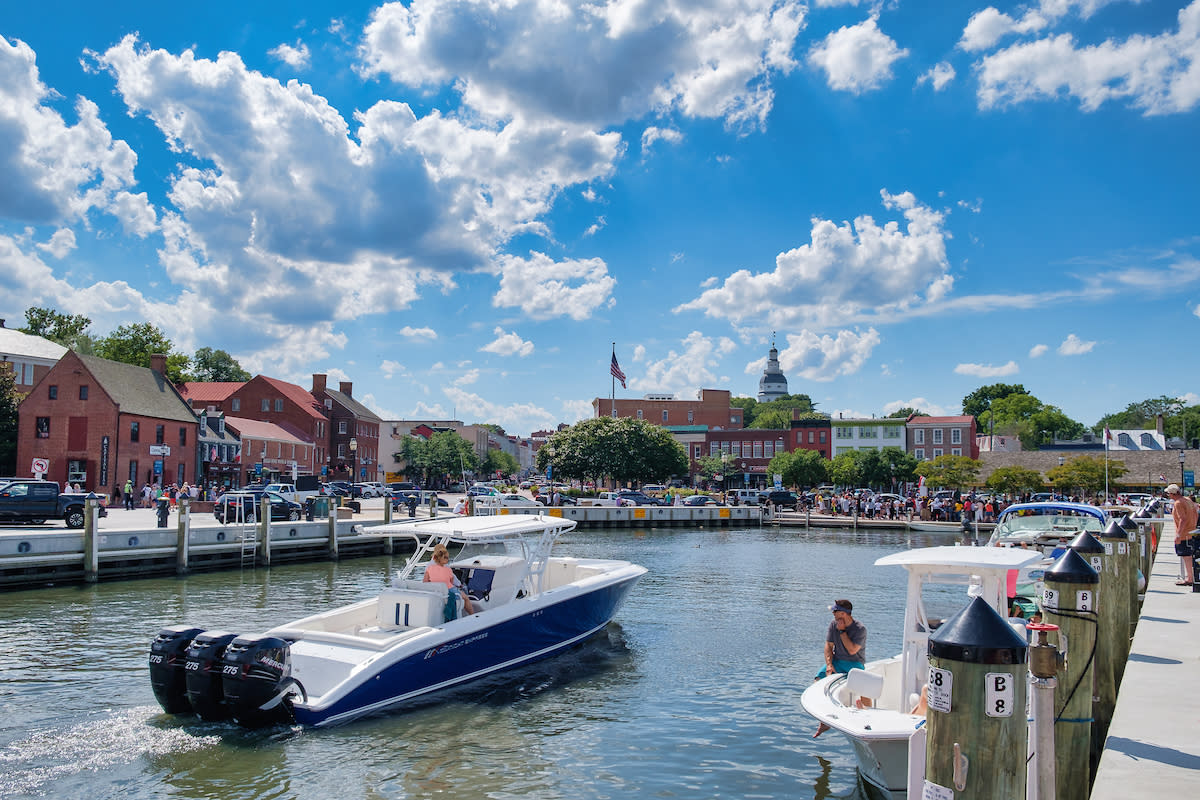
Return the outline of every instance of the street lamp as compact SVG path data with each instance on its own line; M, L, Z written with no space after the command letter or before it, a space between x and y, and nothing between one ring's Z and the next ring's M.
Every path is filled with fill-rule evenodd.
M353 436L349 441L349 446L352 458L352 462L351 483L356 482L357 478L357 461L356 457L357 445L357 440Z
M722 493L727 495L727 483L728 463L731 456L730 452L722 451L721 457L722 469Z
M1184 484L1184 470L1186 458L1186 453L1182 448L1178 454L1181 478L1180 479L1180 483L1181 491Z

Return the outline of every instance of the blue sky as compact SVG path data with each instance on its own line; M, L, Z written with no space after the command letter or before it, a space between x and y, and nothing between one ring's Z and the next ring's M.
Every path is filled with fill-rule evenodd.
M4 4L0 17L0 314L15 328L30 305L89 315L97 336L136 321L157 324L185 354L206 346L230 351L247 370L308 385L313 372L354 383L354 395L386 419L432 417L498 423L517 435L590 416L592 398L609 395L611 343L629 380L619 397L720 387L753 396L774 335L791 392L808 394L829 414L884 415L904 405L954 415L965 395L985 383L1017 383L1087 425L1129 403L1165 394L1200 402L1185 354L1199 331L1200 243L1200 3L1053 0L1021 5L710 0L526 1L416 0L410 3Z

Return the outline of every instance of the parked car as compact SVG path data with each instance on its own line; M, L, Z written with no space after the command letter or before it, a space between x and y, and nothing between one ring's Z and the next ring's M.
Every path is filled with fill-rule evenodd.
M350 483L341 481L332 481L324 485L324 493L331 496L351 497L353 493Z
M766 493L760 497L760 503L767 505L772 505L780 507L789 508L794 511L798 509L798 504L800 499L795 493L788 490L773 490Z
M657 484L648 484L642 486L641 491L648 494L654 492L664 492L667 490L665 486Z
M711 496L700 494L687 497L682 500L683 505L688 506L723 505L717 500Z
M271 521L287 520L294 521L300 519L304 509L302 505L273 492L256 492L238 491L224 493L215 503L213 512L216 519L223 524L244 522L252 523L257 522L261 500L264 496L270 501Z
M371 482L361 482L353 484L352 489L355 497L360 497L365 499L374 498L382 496L382 489L381 485Z
M0 487L0 520L42 524L48 519L63 519L69 528L84 528L86 493L72 494L59 492L59 483L52 481L14 479ZM101 503L100 516L106 516L105 496L97 495Z
M622 490L617 493L618 498L626 503L631 503L638 506L649 505L665 505L665 500L650 496L641 491L635 490Z
M503 507L532 507L541 508L546 503L537 501L523 495L515 494L502 494L498 495L499 504Z

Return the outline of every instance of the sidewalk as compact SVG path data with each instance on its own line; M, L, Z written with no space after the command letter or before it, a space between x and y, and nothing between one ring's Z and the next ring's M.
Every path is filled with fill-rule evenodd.
M1200 773L1200 697L1195 688L1200 675L1200 593L1193 593L1190 587L1177 587L1179 559L1174 552L1175 528L1168 517L1160 541L1123 680L1090 800L1126 800L1133 797L1173 798L1195 795Z

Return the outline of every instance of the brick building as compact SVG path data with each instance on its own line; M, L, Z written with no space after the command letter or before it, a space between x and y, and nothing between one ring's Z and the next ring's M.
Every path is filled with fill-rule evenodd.
M224 418L224 428L238 436L240 444L239 466L242 485L258 481L263 483L280 482L291 482L294 476L312 473L301 470L301 465L313 464L313 442L299 435L289 426L230 416Z
M931 416L916 416L909 418L906 424L908 436L908 451L919 461L933 459L943 455L958 455L978 459L979 451L976 439L976 420L972 415L935 417Z
M337 390L328 388L326 374L314 374L311 394L328 420L328 453L326 461L329 480L383 481L385 464L380 462L380 431L383 420L352 397L352 382L341 381Z
M772 483L767 472L767 465L776 454L787 451L791 430L749 428L735 431L724 431L710 430L706 436L706 455L721 459L724 465L722 487L726 489L745 488L765 488Z
M791 450L802 449L818 452L822 458L832 459L831 448L832 435L831 420L825 416L802 416L799 412L793 411L793 416L790 424Z
M187 403L165 375L166 356L152 355L150 369L67 351L33 388L20 405L17 456L18 474L32 474L34 458L49 462L45 477L63 484L79 483L84 489L109 496L129 478L139 487L144 483L180 483L196 481L198 420Z
M641 419L663 426L685 426L700 425L712 430L736 430L744 427L743 410L731 405L731 392L727 390L701 389L696 400L677 400L671 395L647 395L640 399L606 398L595 398L592 403L595 417L607 416Z

